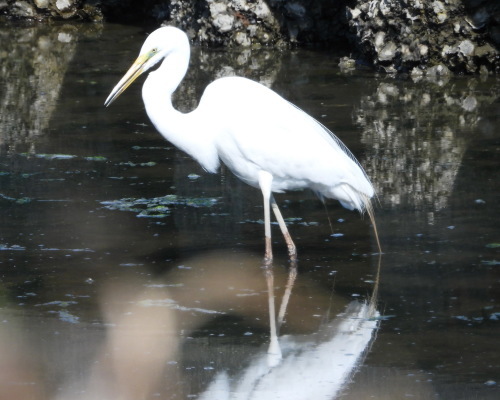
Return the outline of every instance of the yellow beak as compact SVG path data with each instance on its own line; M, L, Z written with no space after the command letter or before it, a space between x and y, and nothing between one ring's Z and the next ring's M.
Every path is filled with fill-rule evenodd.
M107 107L134 82L134 80L144 72L144 65L150 58L150 54L145 54L138 57L127 72L113 89L104 104Z

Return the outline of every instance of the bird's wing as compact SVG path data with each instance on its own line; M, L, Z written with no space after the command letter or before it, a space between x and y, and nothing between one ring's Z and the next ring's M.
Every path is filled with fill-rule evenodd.
M339 139L324 126L306 113L271 90L255 82L242 78L224 78L216 81L207 88L215 89L206 98L223 109L222 118L219 122L222 133L218 136L218 150L225 163L242 178L252 167L268 170L276 179L289 182L294 181L308 187L315 184L330 187L344 182L352 185L358 190L371 196L373 190L363 170L353 155Z

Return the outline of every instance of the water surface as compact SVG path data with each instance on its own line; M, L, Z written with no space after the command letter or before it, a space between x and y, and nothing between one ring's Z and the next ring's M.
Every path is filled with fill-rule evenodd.
M193 110L206 84L222 75L248 76L276 90L334 131L358 157L377 189L376 219L384 252L377 292L377 247L369 221L331 201L325 207L309 191L276 195L299 251L297 274L279 335L283 358L275 367L269 353L268 285L262 263L264 244L260 193L240 182L225 169L211 176L160 136L147 119L140 95L140 80L107 109L102 102L136 56L147 30L114 25L64 25L49 27L2 27L0 84L0 294L0 345L2 369L8 372L0 390L11 398L97 398L104 395L126 398L292 398L290 382L301 382L292 393L298 398L381 398L494 399L500 395L500 315L498 154L499 150L500 82L496 77L459 77L433 80L398 78L365 71L339 71L336 58L327 52L259 50L229 51L194 48L190 70L174 99L179 110ZM277 313L292 271L278 227L274 226L274 287Z

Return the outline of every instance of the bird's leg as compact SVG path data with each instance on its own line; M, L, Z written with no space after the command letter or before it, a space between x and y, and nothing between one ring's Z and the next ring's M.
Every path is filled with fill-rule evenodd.
M275 200L273 195L271 193L271 199L270 197L271 205L273 210L281 230L288 248L288 251L290 259L293 262L297 260L297 254L296 247L289 233L284 220L277 204Z
M271 190L272 180L273 178L271 174L265 171L260 171L258 177L259 181L259 185L263 194L264 210L265 237L265 262L269 263L273 260L271 237L270 208Z
M265 198L264 199L264 208L265 230L265 259L266 263L271 262L273 258L272 247L271 237L270 214L269 200Z

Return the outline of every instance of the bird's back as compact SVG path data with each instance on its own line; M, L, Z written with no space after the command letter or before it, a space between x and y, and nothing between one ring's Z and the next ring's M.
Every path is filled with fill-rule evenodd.
M321 196L338 199L346 208L363 211L374 193L373 187L356 159L337 137L316 120L271 90L260 84L244 78L229 77L216 80L206 88L197 111L217 125L206 129L217 129L215 140L219 157L239 178L254 186L258 186L257 174L259 170L265 170L273 175L273 191L278 192L297 189L310 188Z

